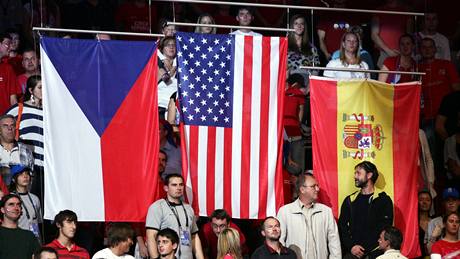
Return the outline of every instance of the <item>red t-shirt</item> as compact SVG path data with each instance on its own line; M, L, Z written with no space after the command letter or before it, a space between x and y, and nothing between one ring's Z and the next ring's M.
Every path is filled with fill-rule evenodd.
M305 96L301 90L297 88L291 87L286 90L285 95L286 97L284 103L284 117L283 115L284 126L287 135L291 137L294 136L301 136L301 133L299 123L298 114L299 110L299 106L305 104Z
M344 33L350 28L355 25L359 25L359 17L353 13L348 13L344 16L342 13L327 11L318 13L318 17L320 17L319 23L317 29L325 32L325 41L328 52L331 54L340 48L341 40Z
M150 30L149 25L149 16L148 5L141 7L136 6L133 2L128 2L119 6L118 11L117 9L115 20L117 24L122 25L122 29L128 32L149 33ZM156 12L157 8L156 4L152 4L151 9L151 14L152 28L155 33L157 25L153 23L157 22L157 14ZM122 39L128 39L141 40L142 37L137 37L133 36L129 37L127 36ZM144 38L148 40L152 40L152 38Z
M209 258L216 258L217 256L217 244L218 238L212 229L211 222L209 222L204 225L203 225L202 229L199 234L200 234L200 239L204 248L207 247L209 252ZM245 237L237 225L231 222L230 223L229 227L233 228L237 230L240 236L240 242L241 248L243 253L247 252L245 247Z
M6 63L0 63L0 114L4 114L7 109L11 106L10 97L12 95L20 94L15 73L10 65Z
M412 66L408 68L403 68L405 67L400 66L400 56L396 56L394 57L389 57L385 59L384 64L388 69L389 70L400 71L411 72L415 71L415 63L412 59ZM389 74L387 79L386 82L389 83L399 83L415 81L416 80L412 75L406 74L399 75L393 74ZM396 81L398 82L393 82L398 78L399 76L399 80Z
M89 253L88 253L86 249L80 247L75 244L74 243L69 251L65 246L64 246L56 239L50 243L46 245L46 247L50 247L56 250L60 259L90 259Z
M449 242L444 240L440 240L436 242L435 242L432 247L432 254L439 254L444 257L445 256L453 252L458 251L460 250L460 241L454 242ZM457 255L453 257L448 257L451 258L455 258L459 259L460 258L460 254L457 254Z
M406 33L408 20L413 18L404 15L382 14L376 14L379 19L379 36L383 41L390 49L394 49L399 50L399 38L402 34ZM378 10L389 11L408 11L406 7L400 6L402 7L393 8L385 6L378 8Z
M452 92L452 84L460 82L460 80L454 66L450 61L438 59L434 59L431 63L423 63L419 64L419 72L424 72L427 74L422 79L422 90L424 103L423 114L425 119L433 119L438 112L443 97Z

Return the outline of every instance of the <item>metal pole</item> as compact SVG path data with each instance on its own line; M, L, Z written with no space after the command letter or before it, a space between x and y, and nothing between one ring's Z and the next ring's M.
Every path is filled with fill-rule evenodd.
M126 32L108 31L88 30L71 29L55 28L54 28L33 27L32 30L35 31L42 31L61 32L78 33L99 34L119 35L132 36L153 37L164 37L164 35L162 34L141 33Z
M370 70L355 68L333 68L325 67L305 66L298 67L302 69L319 70L337 71L354 72L375 73L397 74L401 74L418 75L423 76L427 74L423 72L418 72L398 71L391 70L385 71L387 70Z
M156 1L168 2L191 3L205 4L222 5L246 6L259 7L265 7L285 9L290 8L292 9L311 10L329 11L346 12L370 13L377 14L393 14L411 16L424 16L424 13L408 12L389 11L373 10L358 9L336 8L321 7L305 6L285 5L275 4L263 4L257 3L235 2L215 1L199 0L158 0Z
M244 26L228 25L208 24L187 23L178 22L167 22L168 25L187 26L209 27L218 28L223 28L242 29L258 30L277 31L283 31L292 32L296 30L292 29L280 28L264 27L260 27Z

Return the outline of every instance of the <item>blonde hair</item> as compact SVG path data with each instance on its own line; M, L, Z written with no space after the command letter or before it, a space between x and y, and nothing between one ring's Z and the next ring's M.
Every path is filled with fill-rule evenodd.
M215 21L213 17L209 14L208 13L204 13L198 17L197 24L202 24L202 21L204 17L206 17L210 18L211 22L211 24L215 24ZM200 26L196 26L194 32L197 33L201 33L201 28ZM216 34L216 27L212 27L210 34Z
M343 64L348 64L346 60L345 53L344 45L346 38L346 36L350 35L354 35L355 36L358 43L357 47L354 54L357 60L357 64L360 64L361 62L360 51L361 44L360 42L360 38L359 34L353 31L346 31L342 36L340 46L340 59Z
M219 234L218 238L218 242L217 246L218 250L217 255L217 259L222 259L225 255L229 254L235 259L242 259L242 255L241 251L239 234L238 231L233 228L226 228Z

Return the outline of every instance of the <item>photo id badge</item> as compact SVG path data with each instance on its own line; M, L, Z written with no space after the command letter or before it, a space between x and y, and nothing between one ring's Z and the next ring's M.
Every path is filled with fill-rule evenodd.
M37 237L41 237L39 235L39 227L37 223L32 223L29 228L30 228L30 231L34 233L33 234Z
M181 245L184 246L190 246L191 241L190 238L190 232L186 229L180 228L180 237Z

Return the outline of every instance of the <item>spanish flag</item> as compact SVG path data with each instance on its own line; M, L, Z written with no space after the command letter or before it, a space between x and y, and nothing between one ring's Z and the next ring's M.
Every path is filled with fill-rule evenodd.
M341 204L346 196L358 190L354 184L354 169L355 165L365 160L373 162L379 170L379 177L376 184L377 188L382 189L390 196L394 204L394 225L403 232L404 240L402 248L402 253L410 258L420 254L418 242L417 182L418 176L418 140L420 97L420 82L415 82L392 85L372 80L337 80L318 77L310 77L313 154L313 171L321 186L320 201L333 209L334 214L338 219Z

